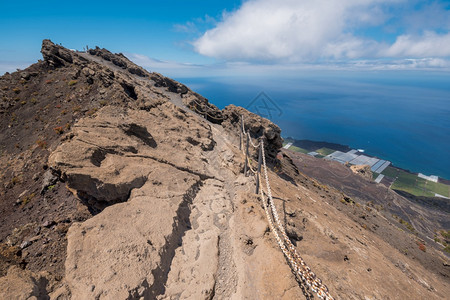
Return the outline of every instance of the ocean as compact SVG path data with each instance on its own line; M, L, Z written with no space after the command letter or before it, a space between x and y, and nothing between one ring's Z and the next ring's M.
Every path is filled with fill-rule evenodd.
M207 98L220 109L229 104L239 105L270 119L281 127L283 137L338 143L357 149L364 149L366 153L390 161L396 166L412 171L450 179L450 74L445 72L385 71L358 72L346 71L313 71L300 74L285 76L237 76L212 77L204 78L175 78Z

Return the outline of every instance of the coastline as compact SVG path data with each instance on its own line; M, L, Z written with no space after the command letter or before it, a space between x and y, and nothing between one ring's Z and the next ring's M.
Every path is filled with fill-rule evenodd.
M351 165L367 164L370 165L373 176L372 180L400 193L407 193L416 197L435 198L450 199L450 179L424 174L399 167L395 163L365 152L361 149L356 150L346 145L321 141L303 140L299 140L289 137L283 137L283 148L310 155L317 158L337 161L342 164Z
M306 139L298 140L291 137L283 137L284 141L290 140L294 140L298 143L292 145L302 145L298 147L306 150L315 151L315 149L319 149L324 147L338 150L344 152L354 149L347 145L342 144L323 141L315 141ZM392 166L396 168L412 174L417 174L421 172L416 172L409 169L403 168L396 165L395 162L392 162ZM450 179L439 176L439 180L445 181L450 186ZM363 151L366 156L374 157L378 157L378 156L371 154L367 152ZM434 174L430 174L430 176L432 175Z
M387 72L366 73L362 74L349 73L344 77L334 74L314 73L308 72L290 77L284 76L227 77L223 76L192 78L181 77L177 79L212 101L218 108L223 108L230 103L244 107L253 112L269 119L281 128L283 136L304 139L326 141L348 145L356 149L363 148L369 153L391 161L403 169L437 175L450 180L450 161L447 150L450 146L448 137L450 125L448 100L450 93L448 85L448 75L439 75L426 77ZM271 101L255 101L263 91ZM263 109L266 105L273 110Z

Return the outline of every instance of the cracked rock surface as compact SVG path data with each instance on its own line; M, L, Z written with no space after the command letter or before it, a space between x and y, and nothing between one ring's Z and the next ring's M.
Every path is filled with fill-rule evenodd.
M148 297L153 298L164 292L171 261L185 231L191 228L189 217L191 210L190 206L204 180L214 177L207 170L208 161L202 153L214 150L214 142L209 124L194 121L194 117L185 113L171 103L167 103L147 111L103 109L93 118L86 118L75 124L72 139L58 147L49 158L49 163L62 172L68 187L82 199L95 211L103 211L82 224L75 224L69 229L66 265L66 282L74 299L105 298L118 299ZM104 208L110 203L125 202Z
M187 173L195 174L203 179L212 176L206 173L206 162L202 157L201 152L213 150L214 146L209 125L196 122L192 117L170 103L167 103L148 111L120 110L116 108L103 108L96 117L84 119L74 125L73 138L59 147L49 156L49 163L63 172L69 188L74 190L81 197L95 206L99 203L112 203L126 201L132 189L141 187L150 180L157 187L166 179L165 174L168 167ZM158 197L159 192L152 194Z

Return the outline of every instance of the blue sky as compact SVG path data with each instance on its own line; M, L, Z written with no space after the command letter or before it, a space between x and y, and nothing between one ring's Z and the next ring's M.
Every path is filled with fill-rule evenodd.
M262 71L279 72L294 72L299 69L403 69L432 69L446 72L450 70L450 1L408 0L316 0L186 1L24 1L4 1L0 1L0 74L27 66L42 57L39 52L42 39L48 38L67 47L81 50L86 45L103 47L115 52L122 52L139 64L150 69L186 76L209 73L230 74L241 71L257 74Z

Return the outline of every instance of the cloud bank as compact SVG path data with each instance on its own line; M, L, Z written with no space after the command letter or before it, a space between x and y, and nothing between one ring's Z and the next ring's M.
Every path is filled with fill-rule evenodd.
M238 10L224 15L223 20L212 29L207 31L192 44L199 54L229 61L271 62L278 63L292 63L389 58L398 59L412 58L417 59L439 58L444 59L450 57L450 21L444 21L439 28L431 26L432 22L428 21L429 30L416 23L402 26L401 21L422 20L420 12L427 13L433 11L435 18L445 20L450 14L444 6L434 3L419 9L411 8L419 2L403 0L251 0L244 3ZM401 16L393 16L393 12L402 12ZM383 40L383 35L390 35L390 39Z
M158 72L170 77L176 78L205 77L211 78L216 77L233 77L237 75L242 76L251 76L251 77L271 75L283 77L294 77L298 76L299 72L319 71L400 71L423 70L433 71L440 70L450 70L450 60L439 58L401 59L392 59L388 61L384 59L351 60L347 61L337 61L317 64L303 63L275 64L232 62L227 62L205 65L180 63L172 61L160 61L141 54L129 53L124 54L134 62L152 72Z

